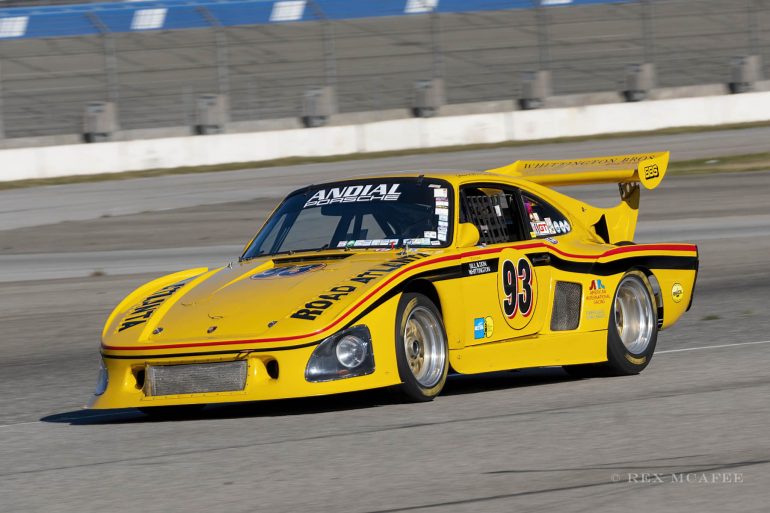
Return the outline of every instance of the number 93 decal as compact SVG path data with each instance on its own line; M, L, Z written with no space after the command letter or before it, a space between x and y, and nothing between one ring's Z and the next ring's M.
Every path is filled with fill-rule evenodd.
M515 329L522 329L529 324L536 302L536 289L534 269L526 258L519 258L516 262L509 260L504 260L499 270L499 293L501 301L501 307L508 324Z

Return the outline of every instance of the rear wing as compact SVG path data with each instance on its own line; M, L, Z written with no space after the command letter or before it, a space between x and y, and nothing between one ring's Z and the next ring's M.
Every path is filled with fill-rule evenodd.
M492 173L514 177L545 186L565 186L598 183L618 183L621 200L620 204L612 208L597 208L562 195L563 204L571 204L571 211L601 240L609 244L617 244L633 240L637 221L640 196L640 184L648 189L654 189L660 184L666 172L669 161L669 152L650 153L567 160L527 161L518 161L503 167L486 171Z
M650 153L566 160L520 160L506 166L490 170L486 172L521 178L541 185L552 186L564 186L597 183L641 183L646 189L654 189L660 184L666 172L669 161L669 152Z

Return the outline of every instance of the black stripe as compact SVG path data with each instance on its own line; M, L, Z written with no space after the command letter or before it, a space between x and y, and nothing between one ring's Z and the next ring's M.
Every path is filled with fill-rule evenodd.
M635 256L623 258L604 263L596 262L577 262L563 259L551 253L528 253L527 256L531 259L540 255L550 255L550 263L534 264L538 266L550 266L556 269L568 272L601 276L608 276L622 273L634 267L641 267L652 269L695 270L698 264L698 258L689 256Z

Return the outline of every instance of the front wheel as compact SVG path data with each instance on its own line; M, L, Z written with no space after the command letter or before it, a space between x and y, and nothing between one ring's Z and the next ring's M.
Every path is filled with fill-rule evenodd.
M399 302L396 319L396 355L399 374L401 381L401 392L410 400L418 402L430 401L438 395L445 384L448 372L448 355L447 338L440 312L431 300L419 293L404 293Z

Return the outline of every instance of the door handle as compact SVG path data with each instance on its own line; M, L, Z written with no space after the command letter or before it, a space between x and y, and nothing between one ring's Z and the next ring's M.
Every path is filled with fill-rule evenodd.
M544 265L550 265L551 261L550 255L546 253L540 254L535 255L530 258L533 265L537 266Z

